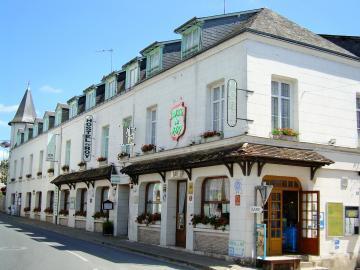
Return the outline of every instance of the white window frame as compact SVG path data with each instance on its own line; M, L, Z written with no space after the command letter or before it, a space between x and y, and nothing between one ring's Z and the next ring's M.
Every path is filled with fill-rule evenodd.
M62 113L62 109L61 108L57 110L55 114L55 126L57 126L61 124Z
M13 178L16 179L17 177L17 160L14 160L14 165L13 174Z
M38 172L42 172L43 168L44 151L45 150L40 150L39 155L39 163Z
M71 152L71 140L67 140L69 141L66 141L65 150L65 165L70 166Z
M32 175L33 169L33 154L30 154L29 159L29 169L28 173Z
M88 90L90 91L86 92L86 110L88 110L95 106L96 104L96 90L94 89L92 90Z
M116 92L116 78L114 78L110 79L106 84L105 89L105 100L106 100L114 96L115 96Z
M78 105L77 107L77 101L74 101L70 103L69 106L69 118L72 118L76 116L77 114Z
M157 125L158 115L157 106L155 106L148 109L148 138L147 140L149 144L153 144L156 145L157 141ZM155 120L153 117L155 111Z
M33 138L37 136L38 134L38 123L35 123L33 127Z
M139 76L139 68L137 64L134 66L130 66L128 70L128 83L127 88L132 88L138 82Z
M292 91L293 93L293 87L291 83L289 81L276 79L272 79L271 82L271 126L272 130L279 128L292 128L293 126L293 97ZM289 126L283 126L282 119L282 113L283 109L282 104L282 100L287 100L289 103ZM278 126L276 128L273 123L273 118L275 115L274 116L272 110L273 102L273 98L277 98L277 104L278 108L277 115ZM289 86L289 96L284 96L282 93L282 85L285 84ZM277 92L279 93L275 94L273 92L273 83L277 83L278 85Z
M109 156L109 140L110 130L109 125L102 127L102 131L101 146L101 156L104 157L108 158Z
M23 176L24 170L24 157L21 158L20 169L20 175L18 176L23 177L24 175Z
M193 53L198 51L200 48L201 32L201 28L198 26L194 26L189 29L183 32L182 36L182 40L181 49L182 57L185 57Z
M224 131L224 127L225 107L225 87L223 83L220 84L212 85L211 90L210 96L211 106L211 122L210 126L212 131L218 131L222 132ZM215 113L215 105L219 105L219 109L217 114L217 118L216 120L214 119ZM215 100L215 92L218 88L219 90L219 98ZM216 121L219 123L215 124L215 122Z
M150 76L156 72L162 69L162 47L157 47L147 54L147 67L146 72L147 76ZM154 59L157 59L156 64L155 66L154 62Z
M49 128L49 116L45 116L43 123L43 131L46 132Z

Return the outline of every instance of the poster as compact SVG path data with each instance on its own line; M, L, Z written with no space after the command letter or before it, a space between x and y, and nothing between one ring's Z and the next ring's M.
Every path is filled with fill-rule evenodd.
M266 257L266 224L257 224L256 227L256 244L257 256L263 259L267 258Z
M340 203L329 202L328 204L327 202L327 223L326 221L327 227L327 235L330 236L343 236L344 234L344 214L343 205L344 204Z
M241 240L229 240L229 248L228 250L229 256L236 257L245 257L245 241Z

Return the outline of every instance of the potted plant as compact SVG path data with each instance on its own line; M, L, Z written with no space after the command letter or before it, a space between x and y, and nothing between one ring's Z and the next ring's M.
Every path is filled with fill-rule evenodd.
M107 159L108 158L104 157L101 156L97 158L97 160L99 164L99 166L105 166L107 163Z
M75 212L75 216L82 217L86 217L87 213L88 212L84 211L79 210Z
M136 222L139 224L145 224L147 227L150 224L154 224L159 225L161 222L161 214L159 213L150 214L148 213L143 213L136 218Z
M143 146L142 144L141 151L145 154L150 153L154 153L156 149L156 146L153 144L144 144Z
M129 154L126 152L123 151L119 153L118 156L118 160L125 159L123 158L129 157Z
M207 131L202 134L201 133L201 137L204 142L210 142L214 141L219 140L221 139L223 135L222 132L218 131Z
M219 217L220 216L213 216L209 217L204 215L193 215L193 217L191 220L193 226L197 228L208 229L213 229L217 230L220 229L225 230L229 230L228 225L229 227L229 214L227 213L228 214L223 214Z
M39 207L35 207L33 210L34 213L37 213L41 212L41 208Z
M297 141L297 136L298 138L299 133L294 130L290 128L277 128L273 130L272 131L272 135L273 139L287 140L290 141Z
M103 235L113 235L114 225L113 227L113 222L109 221L105 221L104 223L103 221Z
M53 176L54 174L54 168L49 168L47 171L49 176Z
M3 195L6 195L6 187L5 186L0 189L0 190Z
M51 215L53 214L53 209L49 207L47 207L44 211L46 214Z
M37 173L37 177L40 178L42 177L42 172L40 171L38 172Z
M69 165L64 165L62 166L62 170L64 173L68 173L69 171Z
M80 169L81 170L85 170L86 168L86 162L82 161L78 163L78 165Z
M11 178L11 182L14 182L16 179L15 178Z
M19 176L18 179L21 180L22 180L22 176Z
M25 213L29 212L30 211L30 207L24 207L24 209L23 209Z
M59 215L66 216L68 216L69 212L68 210L62 209L59 211Z
M26 177L29 181L32 176L32 174L26 174Z

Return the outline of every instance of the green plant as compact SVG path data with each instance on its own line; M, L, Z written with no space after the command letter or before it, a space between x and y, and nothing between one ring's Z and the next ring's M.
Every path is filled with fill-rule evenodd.
M48 206L45 210L44 208L44 212L48 214L53 214L53 209L49 207Z
M113 222L109 221L105 221L104 223L103 221L103 234L106 235L113 235L113 228L114 230Z
M33 212L37 213L41 212L41 208L39 207L35 207L33 210Z
M62 171L69 171L69 165L63 165L62 167Z
M37 176L42 176L42 172L37 172Z
M157 147L153 144L143 144L141 148L142 152L148 152L153 150Z
M32 176L32 174L26 174L26 178L31 178Z
M94 219L107 218L108 218L108 214L107 212L99 211L97 212L92 216Z
M108 160L106 159L108 158L104 157L101 156L97 158L98 163L99 162L102 162Z
M147 213L143 213L136 218L136 222L140 224L144 224L146 225L153 224L157 221L161 221L161 213L157 213L151 214Z
M29 212L31 210L30 207L24 207L23 211L24 209L24 212Z
M296 137L300 134L294 130L290 128L277 128L272 130L272 135L282 135Z
M78 166L81 167L86 165L86 162L82 161L78 163Z
M61 215L68 216L69 212L68 210L62 209L59 211L59 215Z
M217 131L208 131L204 132L202 135L201 133L201 137L205 138L203 139L212 137L217 136L221 136L222 134L221 132Z
M46 171L49 173L54 173L54 168L50 168Z
M87 213L88 212L84 211L79 210L75 212L75 216L81 216L86 217Z
M223 216L217 217L219 216L213 216L197 215L193 215L192 219L191 220L193 226L196 227L197 224L205 224L203 225L209 224L215 228L216 229L220 228L220 227L224 230L227 225L229 225L229 214L227 213L225 213L221 215Z

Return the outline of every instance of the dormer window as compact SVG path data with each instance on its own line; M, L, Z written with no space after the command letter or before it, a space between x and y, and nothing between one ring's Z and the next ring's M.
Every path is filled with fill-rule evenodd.
M147 54L147 65L146 76L149 77L151 76L162 69L162 60L161 62L162 49L161 47L157 47Z
M105 88L105 99L108 99L114 96L115 96L116 92L116 82L115 78L113 78L107 82Z
M33 137L36 137L38 134L38 123L35 123L33 129Z
M86 110L87 110L95 106L96 102L96 93L95 89L93 89L86 92Z
M61 124L62 112L61 108L60 108L56 111L55 118L55 126L57 126Z
M77 100L75 100L70 103L69 104L69 118L72 118L76 116L77 114L78 107L77 104Z
M195 53L200 50L200 27L198 26L194 26L190 28L183 32L182 39L182 58L185 58Z
M49 117L47 116L44 118L43 129L44 132L48 130L49 128Z
M126 89L131 88L138 82L139 76L139 68L137 64L137 63L134 65L130 66L126 72Z

